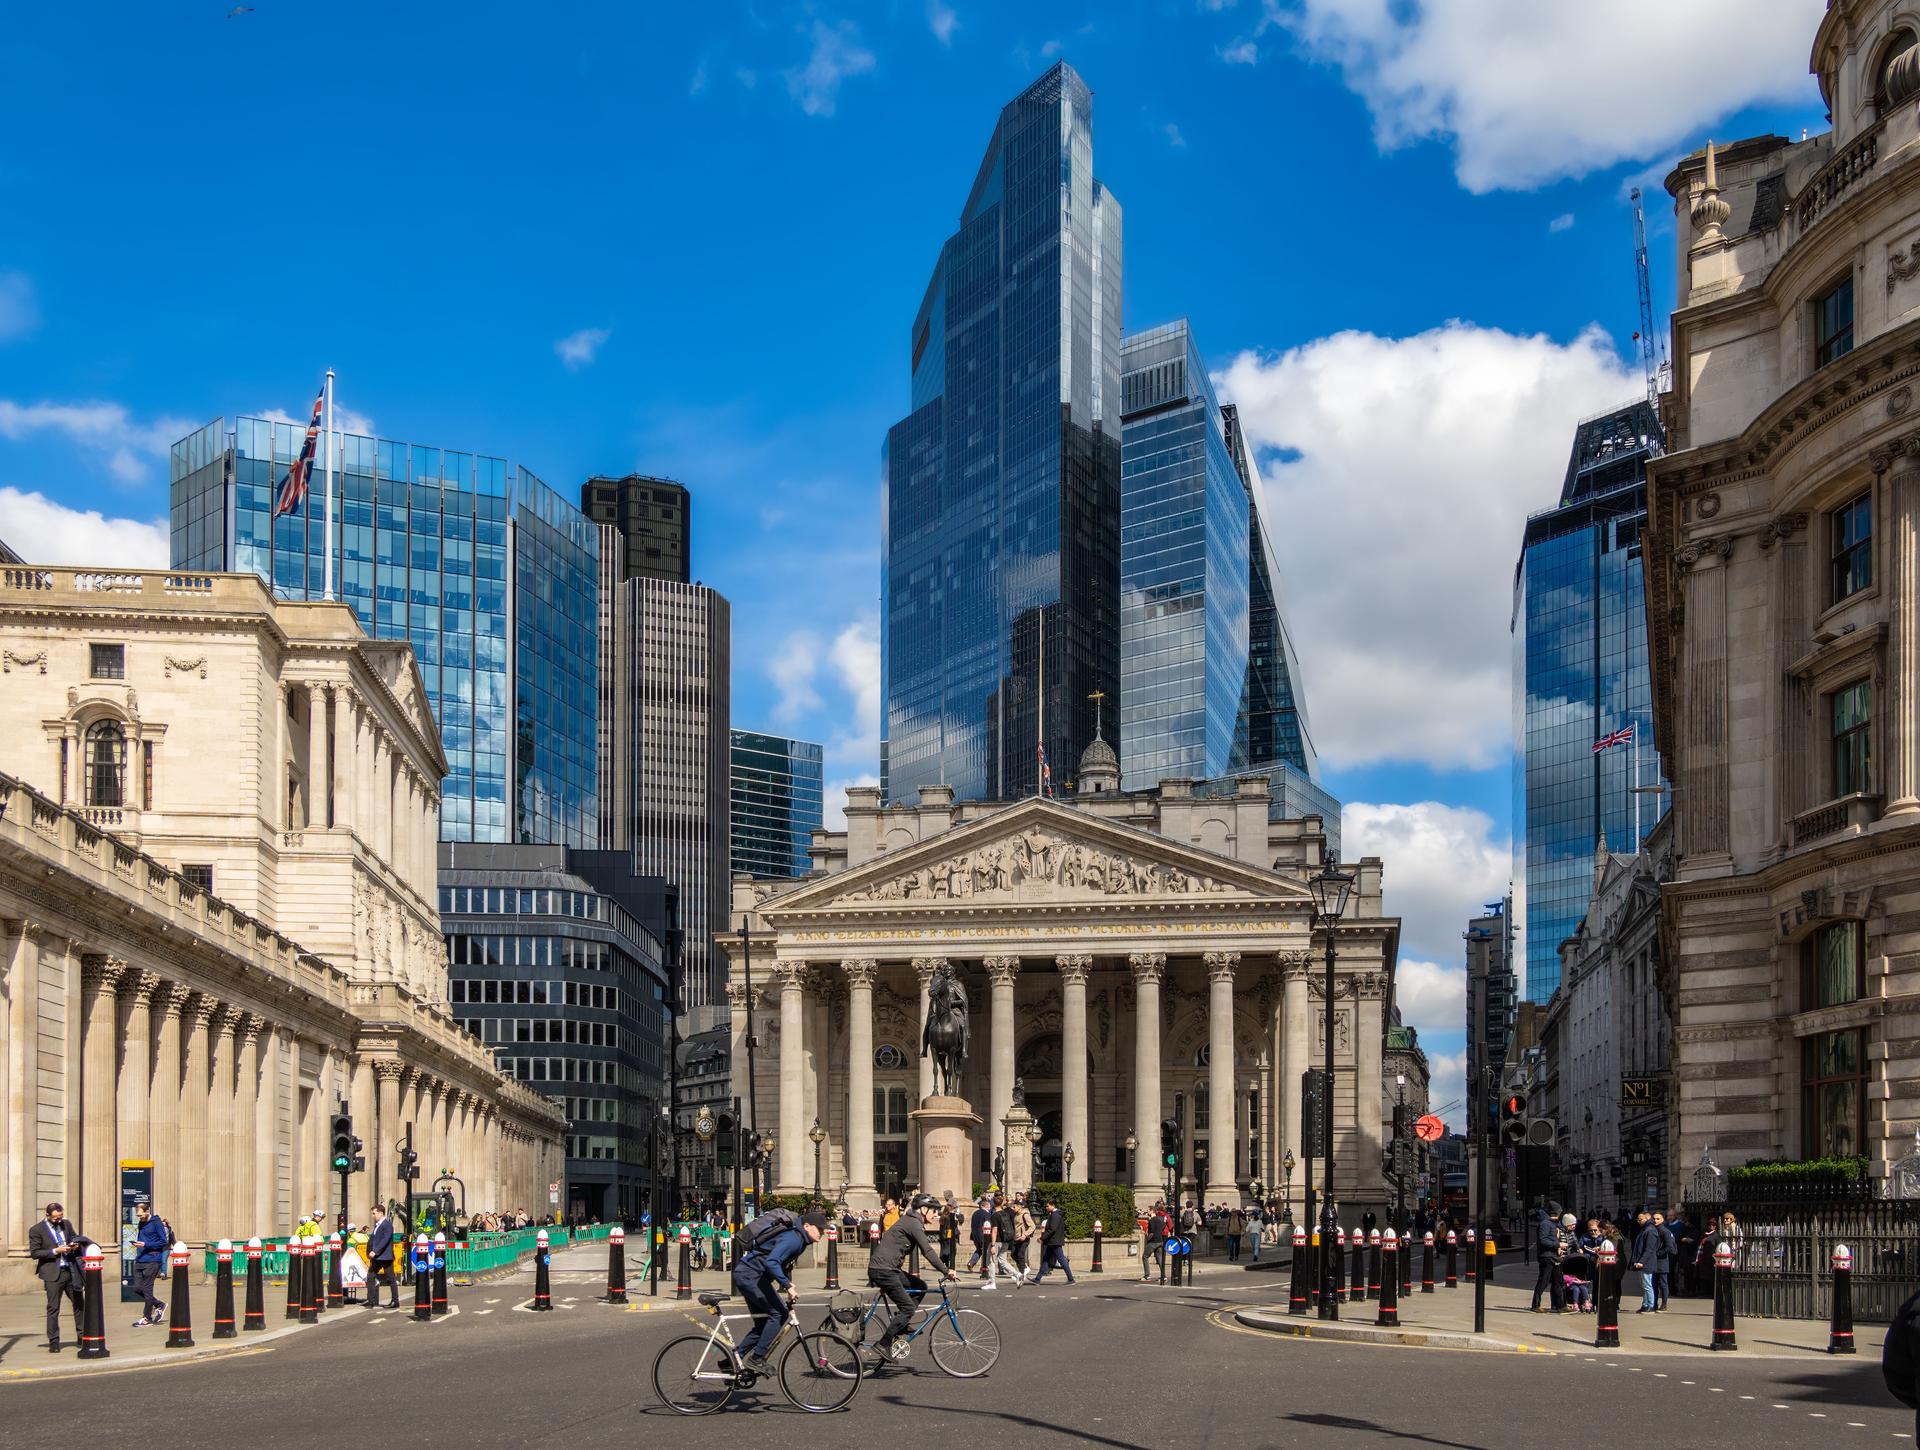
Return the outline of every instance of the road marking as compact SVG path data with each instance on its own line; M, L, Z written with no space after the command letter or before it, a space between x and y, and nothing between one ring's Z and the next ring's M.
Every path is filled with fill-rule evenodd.
M1663 1372L1655 1372L1655 1378L1665 1378L1669 1377L1667 1373Z
M1710 1393L1724 1393L1723 1389L1719 1387L1710 1387Z
M484 1309L475 1311L476 1317L490 1314L495 1311L491 1309Z

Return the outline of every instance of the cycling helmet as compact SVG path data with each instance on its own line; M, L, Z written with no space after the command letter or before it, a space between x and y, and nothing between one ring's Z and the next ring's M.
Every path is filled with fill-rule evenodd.
M908 1205L911 1211L938 1210L941 1206L940 1200L932 1195L923 1193L915 1196Z

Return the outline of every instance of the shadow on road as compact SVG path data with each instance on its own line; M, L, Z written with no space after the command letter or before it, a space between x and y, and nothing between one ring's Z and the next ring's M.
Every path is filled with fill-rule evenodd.
M972 1416L995 1419L1030 1430L1044 1430L1057 1432L1064 1437L1081 1443L1111 1447L1115 1450L1155 1450L1150 1446L1093 1433L1080 1423L1069 1424L1049 1421L1030 1415L1001 1410L963 1408L948 1406L939 1411L945 1417ZM901 1395L884 1395L877 1398L898 1408L916 1409L925 1408ZM1477 1450L1476 1446L1466 1450Z
M1784 1373L1772 1382L1783 1398L1789 1393L1810 1403L1852 1405L1881 1410L1904 1410L1887 1391L1877 1359L1858 1358L1848 1364L1843 1371L1824 1367L1837 1361L1823 1361L1823 1373Z
M1322 1413L1289 1414L1283 1418L1297 1424L1328 1428L1363 1431L1376 1436L1415 1441L1457 1450L1485 1450L1481 1446L1440 1438L1417 1432L1396 1430L1369 1420Z

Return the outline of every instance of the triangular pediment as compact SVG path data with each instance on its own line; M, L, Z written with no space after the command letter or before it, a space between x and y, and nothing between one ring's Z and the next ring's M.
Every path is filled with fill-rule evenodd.
M1115 821L1036 797L826 878L809 881L763 907L770 918L822 910L915 909L1133 902L1143 899L1189 902L1307 902L1310 894L1298 881Z

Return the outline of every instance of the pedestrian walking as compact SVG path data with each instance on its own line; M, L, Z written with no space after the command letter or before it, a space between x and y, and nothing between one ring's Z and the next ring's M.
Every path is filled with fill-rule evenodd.
M999 1274L1003 1271L1011 1275L1016 1288L1024 1284L1024 1276L1013 1257L1012 1248L1016 1233L1016 1217L1012 1206L1003 1195L995 1195L990 1219L991 1237L988 1248L988 1290L997 1290Z
M389 1295L387 1309L400 1308L394 1269L394 1227L383 1206L376 1203L371 1210L371 1223L366 1245L368 1303L378 1306L380 1284L385 1283Z
M47 1346L52 1353L60 1352L60 1310L63 1297L71 1304L74 1319L76 1342L81 1331L84 1308L81 1256L86 1240L77 1225L65 1221L63 1205L53 1201L46 1206L43 1219L29 1227L28 1248L46 1292Z
M1166 1283L1166 1242L1171 1230L1170 1219L1163 1201L1157 1199L1148 1212L1145 1221L1141 1282L1150 1281L1152 1265L1157 1260L1160 1284Z
M1237 1205L1228 1209L1222 1216L1224 1220L1229 1262L1237 1262L1240 1257L1242 1239L1246 1235L1247 1219L1246 1212Z
M990 1278L991 1230L991 1211L988 1197L984 1195L977 1200L969 1222L969 1232L973 1250L966 1267L970 1270L978 1267L980 1278L985 1281Z
M1031 1250L1035 1241L1038 1225L1024 1195L1016 1195L1014 1204L1015 1226L1014 1260L1025 1282L1032 1282L1038 1278L1038 1271L1030 1266Z
M1074 1284L1075 1278L1066 1255L1067 1233L1064 1214L1056 1201L1050 1198L1045 1203L1046 1217L1040 1231L1042 1250L1042 1262L1034 1282L1039 1282L1052 1268L1057 1267L1065 1274L1068 1284Z
M136 1200L135 1244L136 1252L132 1267L132 1287L142 1300L144 1313L132 1325L136 1328L158 1325L167 1305L154 1295L153 1286L166 1272L168 1252L173 1242L173 1232L165 1219L153 1213L151 1203L145 1199Z
M960 1211L950 1189L939 1209L938 1230L939 1260L948 1277L954 1274L957 1257L957 1249L961 1226Z

